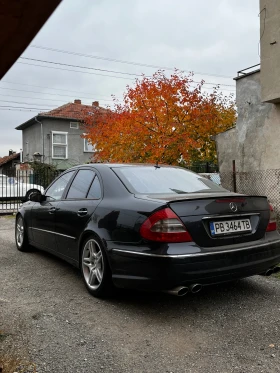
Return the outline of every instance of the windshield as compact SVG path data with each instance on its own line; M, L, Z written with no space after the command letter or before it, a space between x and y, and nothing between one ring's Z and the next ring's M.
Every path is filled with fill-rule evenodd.
M207 192L222 192L226 190L211 181L183 168L170 167L136 166L125 167L113 168L114 171L119 177L130 192L144 194L181 194Z

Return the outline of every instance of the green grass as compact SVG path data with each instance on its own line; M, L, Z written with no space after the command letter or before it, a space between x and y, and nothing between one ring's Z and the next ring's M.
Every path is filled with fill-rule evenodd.
M2 218L9 219L15 219L15 215L11 214L7 215L9 214L5 215L3 215Z
M272 276L278 279L280 279L280 272L273 274Z

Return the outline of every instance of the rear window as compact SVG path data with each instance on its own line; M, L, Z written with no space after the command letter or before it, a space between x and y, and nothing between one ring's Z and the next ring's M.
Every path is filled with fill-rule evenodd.
M180 194L206 192L220 192L226 190L211 181L183 168L167 167L127 166L129 167L123 167L113 168L114 171L119 177L127 188L131 193L150 194Z

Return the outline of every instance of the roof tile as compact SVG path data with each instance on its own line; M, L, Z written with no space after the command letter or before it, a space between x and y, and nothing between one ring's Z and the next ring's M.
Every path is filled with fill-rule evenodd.
M19 157L20 155L20 153L15 153L9 156L5 156L1 158L0 159L0 166L2 166L10 161L15 159Z
M51 117L73 119L79 120L83 120L85 116L86 116L95 112L93 111L100 110L105 110L105 109L98 106L85 105L78 103L68 103L47 112L43 112L39 113L40 116L44 116Z

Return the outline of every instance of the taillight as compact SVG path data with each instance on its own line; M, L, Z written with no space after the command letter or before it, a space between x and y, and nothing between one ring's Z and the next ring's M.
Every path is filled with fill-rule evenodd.
M169 208L165 208L156 212L150 216L147 220L145 220L140 229L140 233L143 238L148 240L160 242L191 242L192 240L191 236L187 231L184 225L177 215Z
M266 232L269 232L277 230L276 217L276 215L273 208L271 204L269 204L270 212L270 218L269 222L267 226Z

